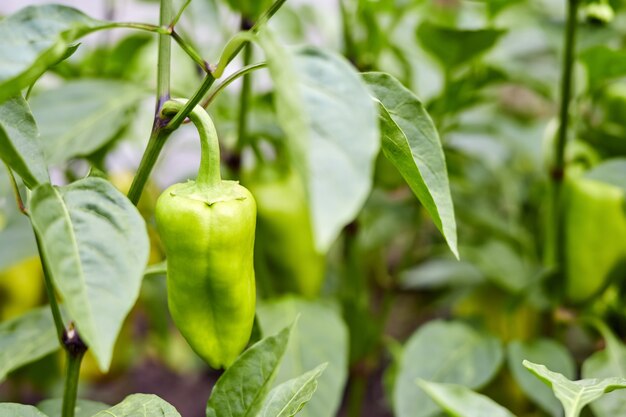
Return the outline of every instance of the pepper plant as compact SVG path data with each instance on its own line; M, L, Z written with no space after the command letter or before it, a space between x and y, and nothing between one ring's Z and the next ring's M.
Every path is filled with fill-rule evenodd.
M506 1L346 0L306 6L297 1L161 0L145 7L153 12L151 23L117 20L120 2L109 0L104 21L62 4L25 6L0 20L0 157L7 168L0 173L0 383L0 400L21 401L0 403L0 416L263 416L395 416L399 417L476 416L619 416L626 408L625 389L623 296L626 253L624 110L626 106L623 5L607 0ZM151 372L167 372L166 388L135 386L116 391L111 384Z

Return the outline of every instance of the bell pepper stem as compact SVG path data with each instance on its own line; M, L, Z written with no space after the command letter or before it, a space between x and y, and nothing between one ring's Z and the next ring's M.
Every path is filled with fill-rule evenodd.
M201 158L200 167L196 182L200 186L205 186L210 187L218 185L221 181L220 166L220 152L218 136L215 126L210 116L200 105L196 105L188 116L196 127L200 136L201 148ZM188 100L176 99L165 102L162 112L165 116L171 116L185 108Z

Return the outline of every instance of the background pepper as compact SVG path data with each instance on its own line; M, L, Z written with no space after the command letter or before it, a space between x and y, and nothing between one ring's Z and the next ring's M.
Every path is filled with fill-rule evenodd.
M255 246L255 262L260 281L271 292L293 292L311 298L318 296L323 284L325 275L325 256L317 251L315 247L310 216L304 188L296 172L289 167L276 162L261 162L252 170L244 173L243 181L256 198L258 215L257 238Z
M156 222L167 254L168 305L174 322L194 351L213 368L229 367L245 347L251 334L255 311L255 285L253 260L256 214L255 200L249 191L234 181L221 181L219 147L216 130L203 108L197 107L190 117L200 132L202 151L201 165L197 180L170 186L158 199L156 209ZM185 102L169 101L163 107L163 114L172 114L180 110Z
M565 186L564 226L565 240L566 295L569 300L576 303L584 301L595 295L607 285L614 273L619 272L619 268L626 255L626 246L623 241L626 234L626 218L624 212L624 193L620 188L581 176L575 176L567 179Z

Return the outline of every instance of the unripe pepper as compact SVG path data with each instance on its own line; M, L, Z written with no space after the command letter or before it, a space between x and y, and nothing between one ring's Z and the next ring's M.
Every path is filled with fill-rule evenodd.
M313 235L310 215L303 184L295 171L279 162L259 162L255 169L244 173L243 181L255 197L257 203L258 219L256 249L256 264L264 263L256 270L268 276L261 277L274 292L293 292L309 298L316 297L319 293L325 277L325 256L316 250Z
M230 366L245 347L251 334L255 311L255 278L253 264L256 216L255 200L248 190L236 182L221 180L219 146L215 128L208 114L200 107L196 107L189 117L198 128L201 140L201 164L197 180L171 186L159 197L156 207L156 223L167 254L167 271L168 305L174 322L193 350L212 367L217 369ZM183 107L184 101L169 101L164 104L163 113L169 115L175 114Z
M626 219L624 211L625 200L623 191L615 186L581 176L567 178L565 183L564 208L566 295L569 300L576 303L583 302L595 295L607 285L613 273L617 271L626 256L626 248L624 244L624 236L626 236Z

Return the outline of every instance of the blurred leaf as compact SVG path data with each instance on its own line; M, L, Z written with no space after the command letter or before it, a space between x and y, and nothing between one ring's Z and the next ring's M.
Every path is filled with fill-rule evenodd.
M208 402L206 412L207 417L241 417L256 416L270 390L286 350L293 327L286 327L278 333L261 340L243 353L224 373L215 384Z
M146 92L134 84L111 80L80 80L67 83L55 89L46 91L34 97L31 101L33 113L38 123L47 161L51 164L59 164L73 157L89 155L111 141L131 120L131 111Z
M0 417L48 417L33 406L11 403L0 403Z
M305 301L292 297L286 297L278 300L262 303L257 310L262 330L266 333L272 333L293 321L299 315L298 321L293 331L291 339L277 378L276 385L297 377L322 363L328 363L328 367L319 379L319 385L315 395L304 410L299 415L306 417L334 417L340 405L347 377L348 345L348 335L346 327L338 312L320 302Z
M587 178L602 182L619 187L626 192L626 158L613 158L604 161L585 173L584 176Z
M41 185L33 191L31 201L31 220L41 243L44 260L57 290L62 297L70 317L77 323L80 334L93 352L101 369L106 372L110 364L113 347L123 321L137 299L149 251L149 243L144 220L130 201L107 181L97 178L87 178L63 187L54 187L48 184Z
M36 81L48 68L67 56L66 52L71 42L91 32L106 26L107 22L95 20L75 9L59 5L28 6L0 21L0 62L4 63L0 69L0 103L14 96L20 95L20 91Z
M434 383L423 380L418 380L418 384L429 396L434 401L450 416L455 417L515 417L512 413L486 396L476 393L462 385Z
M480 270L470 263L453 259L435 258L426 261L415 267L401 272L398 278L401 287L407 289L440 289L446 287L451 287L456 288L465 286L474 285L484 282L484 277Z
M0 324L0 381L4 380L9 372L43 357L55 351L60 348L50 308L46 306L31 311L23 315Z
M626 378L626 347L613 333L604 323L598 326L605 340L606 346L605 350L596 352L583 362L582 371L583 378L607 378L618 376ZM626 415L626 397L621 393L609 393L591 404L591 408L597 417L610 417Z
M0 158L18 174L30 189L41 183L45 183L50 181L46 165L38 139L37 126L26 101L19 95L0 104Z
M430 117L417 97L392 76L382 73L365 73L363 77L380 105L382 144L384 154L398 169L420 201L429 213L435 224L444 236L452 252L458 258L456 223L453 204L450 193L446 164L439 135Z
M81 399L77 399L75 410L75 417L92 417L99 412L110 408L110 405L104 404L104 403ZM45 400L37 404L37 408L48 416L51 417L62 417L62 404L63 400L59 398L60 399L51 399Z
M254 21L268 8L273 4L273 0L225 0L228 5L234 10L240 13L252 21Z
M127 397L120 403L106 410L100 411L92 417L146 417L150 416L169 417L181 417L174 407L162 399L155 395L145 394L134 394Z
M478 248L469 248L463 252L465 257L479 267L486 277L501 288L512 293L519 293L529 286L535 276L519 252L509 245L501 241L492 239Z
M485 99L484 94L485 88L508 80L507 74L501 69L491 66L476 65L460 76L450 80L442 95L435 98L428 106L428 110L438 119L443 115L452 115L486 101L493 101L492 97Z
M522 363L525 359L537 363L542 363L572 379L577 372L574 361L567 349L556 341L545 339L539 339L528 342L514 341L507 346L508 365L515 380L529 398L552 416L557 417L563 416L562 406L549 389L525 369Z
M585 50L579 54L579 58L585 66L587 71L587 87L589 91L593 92L603 85L610 81L610 80L626 76L626 52L622 50L616 50L604 45L598 45Z
M37 255L37 250L32 228L28 218L20 213L8 217L7 225L4 229L0 230L0 246L3 250L0 250L0 271L1 271L27 258ZM13 201L9 200L8 203L13 205Z
M518 3L524 2L526 0L483 0L486 4L489 15L493 17L497 16L497 15L507 8Z
M328 365L324 364L319 366L315 369L304 374L279 385L270 392L258 416L259 417L292 417L299 413L306 404L310 401L318 387L318 379Z
M523 365L538 378L551 387L555 395L561 402L565 410L566 417L578 417L585 406L595 400L600 398L606 393L616 390L626 388L626 378L617 377L602 379L585 379L577 381L572 381L563 376L562 374L551 371L543 365L537 364L524 360Z
M461 384L470 388L480 388L492 379L502 364L503 358L503 351L498 339L476 331L468 326L459 322L432 321L418 329L407 341L395 384L394 407L397 417L429 417L437 414L438 408L416 384L417 378L437 382Z
M479 29L473 30L457 29L440 26L425 20L419 27L417 31L417 37L422 46L440 62L447 71L451 71L486 52L494 46L500 38L507 31L496 29Z
M306 183L316 244L319 251L326 252L344 227L355 218L365 201L371 189L375 158L379 149L379 133L374 105L371 101L366 87L354 69L344 58L324 50L309 47L287 52L267 31L263 31L259 39L266 55L268 65L275 87L275 103L279 123L286 133L292 162Z

